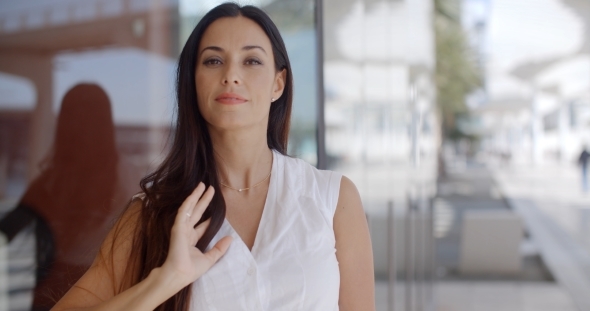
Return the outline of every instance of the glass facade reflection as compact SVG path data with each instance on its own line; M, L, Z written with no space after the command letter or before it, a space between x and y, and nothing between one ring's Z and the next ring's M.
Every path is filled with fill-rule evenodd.
M362 197L370 227L373 246L378 308L394 308L398 310L421 310L431 301L432 289L428 280L432 278L432 241L428 230L432 215L429 211L429 199L434 195L439 137L434 96L433 76L435 60L432 21L433 8L431 1L335 1L326 0L324 4L324 61L326 154L330 168L342 172L356 184Z
M173 113L175 64L178 53L178 1L117 0L107 1L0 1L0 228L3 234L0 249L0 310L48 310L86 270L96 255L97 248L130 197L139 191L139 179L156 166L164 153Z
M24 310L52 305L90 265L100 243L129 198L139 190L139 180L158 165L166 151L166 144L174 117L176 61L182 45L203 13L223 1L131 0L45 0L41 1L0 1L0 224L5 240L0 241L0 284L7 284L7 288L0 286L0 310ZM255 1L251 3L261 7L277 22L291 58L295 90L288 153L317 165L317 126L318 94L315 1Z
M590 134L590 6L587 0L340 0L245 0L238 3L258 5L274 19L285 41L294 73L294 97L288 153L321 168L339 171L354 181L361 194L373 240L377 310L427 310L434 303L432 279L439 278L439 308L459 309L477 298L475 291L497 293L486 282L494 278L503 293L518 292L504 282L529 281L551 294L533 294L539 289L520 282L525 294L503 300L540 301L567 311L590 306L587 296L590 239L587 160L582 153ZM181 47L202 15L223 0L0 0L0 249L0 310L30 310L32 306L50 305L88 267L102 238L129 198L139 190L139 180L163 159L174 116L176 63ZM486 209L508 213L521 223L527 235L516 234L510 238L518 274L467 275L464 265L489 239L477 240L465 220ZM466 94L440 86L470 76L470 63L481 73L480 81ZM474 52L457 56L462 49ZM456 29L445 28L451 20ZM545 297L562 297L552 302Z

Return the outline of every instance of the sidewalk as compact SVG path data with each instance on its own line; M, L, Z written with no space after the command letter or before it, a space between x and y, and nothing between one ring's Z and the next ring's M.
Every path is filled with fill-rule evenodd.
M465 213L484 210L488 211L492 210L512 213L511 207L496 185L493 172L484 163L470 162L460 168L456 166L447 170L447 174L439 179L437 198L435 202L435 236L437 240L437 254L438 274L442 279L450 281L466 279L459 271L459 256L462 246L462 241L465 234L462 230L463 220ZM521 244L522 270L518 275L508 276L496 276L491 274L485 277L481 275L473 279L477 281L489 280L494 281L553 282L551 274L547 272L535 246L526 235Z
M437 283L437 311L575 311L577 310L568 294L558 285L554 283L541 282L489 281L462 281L458 282L454 281L446 281Z
M530 199L541 211L554 220L557 224L586 249L590 252L590 192L586 193L582 192L580 173L577 167L571 165L544 164L536 167L530 166L512 166L493 170L495 179L499 186L503 187L509 197Z
M571 295L561 283L554 281L551 275L547 275L543 261L539 257L534 245L529 239L525 239L522 256L523 260L523 269L521 274L513 276L488 275L476 276L465 276L458 271L459 255L463 234L460 229L464 212L482 209L509 210L514 209L510 200L505 198L503 188L499 186L498 169L480 163L455 161L448 166L447 175L440 180L437 199L435 203L435 234L437 238L437 261L439 280L436 285L436 311L550 311L557 310L564 311L587 310L577 308ZM512 176L501 176L513 182ZM513 184L501 183L508 188ZM534 233L529 230L535 242Z
M590 238L589 232L590 216L590 197L582 192L581 184L576 167L571 165L546 164L535 166L516 166L492 169L499 191L505 196L508 203L513 209L523 217L527 228L543 259L559 285L567 291L576 304L579 310L590 310Z

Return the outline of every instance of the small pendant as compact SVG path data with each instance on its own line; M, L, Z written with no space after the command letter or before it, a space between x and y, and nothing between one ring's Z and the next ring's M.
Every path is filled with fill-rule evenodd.
M244 189L238 189L239 193L240 192Z

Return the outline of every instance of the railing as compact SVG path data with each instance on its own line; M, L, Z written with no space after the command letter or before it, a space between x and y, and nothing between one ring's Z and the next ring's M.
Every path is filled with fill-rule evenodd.
M155 7L160 8L178 6L178 0L161 0L157 1L147 0L73 0L75 1L46 2L46 5L36 3L31 1L29 6L22 6L11 9L7 7L0 9L0 35L5 34L44 28L54 27L83 22L87 22L114 17L147 12Z
M9 306L8 301L9 301L8 296L9 292L8 277L8 242L6 237L0 231L0 311L8 311Z
M396 311L396 292L398 285L396 254L396 234L403 233L403 247L397 249L403 249L403 288L404 292L403 303L397 303L398 306L403 305L404 311L430 311L434 309L435 254L434 219L434 198L429 196L422 188L413 197L411 193L407 194L406 207L403 222L397 222L403 225L403 231L396 231L396 216L393 201L387 203L387 264L388 281L387 304L389 311Z

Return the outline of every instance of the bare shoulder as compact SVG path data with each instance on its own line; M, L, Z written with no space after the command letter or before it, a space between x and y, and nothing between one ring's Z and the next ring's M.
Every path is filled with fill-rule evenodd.
M342 176L341 181L338 200L334 217L334 230L337 238L342 232L341 231L349 232L351 229L356 228L359 230L364 230L364 226L366 226L366 219L360 195L354 183L350 179L345 176Z
M367 221L359 192L353 182L348 177L342 176L338 202L334 218L334 232L336 240L336 255L339 263L340 273L340 290L339 309L343 311L350 310L375 310L374 299L374 278L372 248Z
M362 204L361 198L356 186L348 177L342 175L341 181L337 208L337 212L342 209L363 209Z
M52 310L58 311L73 308L87 307L96 305L111 298L131 285L123 283L124 275L129 272L127 267L133 267L130 256L134 241L134 237L143 204L141 199L137 199L134 197L106 237L92 265L88 270L64 296L55 306Z

